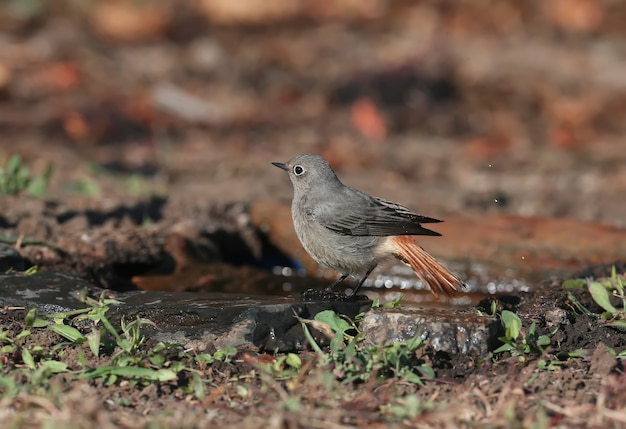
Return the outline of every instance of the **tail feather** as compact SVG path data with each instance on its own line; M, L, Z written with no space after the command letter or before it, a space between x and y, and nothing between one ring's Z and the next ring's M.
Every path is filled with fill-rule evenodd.
M424 284L428 285L435 297L440 293L450 296L454 295L460 287L465 287L464 283L446 267L439 262L422 248L411 236L394 236L392 239L396 249L394 256L411 266L417 275Z

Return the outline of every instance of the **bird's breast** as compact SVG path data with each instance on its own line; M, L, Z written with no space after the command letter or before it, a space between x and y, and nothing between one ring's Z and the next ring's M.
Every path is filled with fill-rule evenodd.
M304 248L315 261L343 273L354 274L363 274L370 268L378 263L377 249L380 238L371 236L353 236L340 234L330 230L319 223L308 218L302 210L293 210L293 218L295 231Z

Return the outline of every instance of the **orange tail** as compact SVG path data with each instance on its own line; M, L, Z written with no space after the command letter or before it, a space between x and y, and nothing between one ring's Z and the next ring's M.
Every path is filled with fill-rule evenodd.
M436 297L440 292L452 297L460 287L464 287L464 283L459 278L427 252L410 236L396 236L390 237L395 249L393 253L395 257L410 265L422 282L430 287L432 292Z

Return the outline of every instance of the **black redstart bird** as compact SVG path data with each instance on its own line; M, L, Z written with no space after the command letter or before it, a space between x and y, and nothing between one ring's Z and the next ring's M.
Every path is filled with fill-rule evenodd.
M402 205L368 195L345 185L339 180L327 161L318 155L304 154L295 157L286 163L273 162L275 166L287 171L293 186L292 216L295 230L303 246L314 260L341 273L340 277L326 289L330 291L350 275L361 278L352 295L353 297L380 260L392 256L410 265L422 282L429 286L435 297L440 293L451 295L464 285L462 281L421 247L411 236L416 235L441 236L441 234L421 226L422 223L436 223L442 221L420 215Z

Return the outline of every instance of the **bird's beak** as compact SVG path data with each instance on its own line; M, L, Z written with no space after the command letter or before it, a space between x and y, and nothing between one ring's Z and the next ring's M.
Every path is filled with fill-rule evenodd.
M276 162L272 162L273 165L283 170L288 171L289 169L284 163Z

